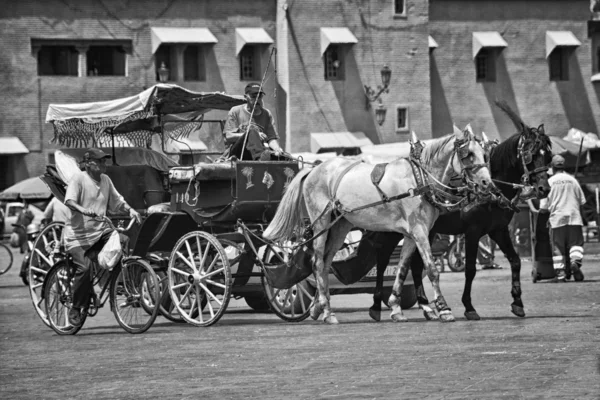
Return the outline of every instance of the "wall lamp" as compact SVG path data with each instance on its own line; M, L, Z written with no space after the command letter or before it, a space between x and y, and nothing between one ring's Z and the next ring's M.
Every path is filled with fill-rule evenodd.
M389 93L389 86L391 78L391 70L386 64L381 70L381 77L383 86L378 85L376 90L367 85L364 85L366 100L366 109L368 110L370 107L370 103L378 100L380 105L375 109L376 119L377 123L381 126L385 120L387 110L385 106L383 105L380 97L382 93Z
M168 81L169 77L169 70L166 66L164 62L162 62L158 70L159 82L164 83Z

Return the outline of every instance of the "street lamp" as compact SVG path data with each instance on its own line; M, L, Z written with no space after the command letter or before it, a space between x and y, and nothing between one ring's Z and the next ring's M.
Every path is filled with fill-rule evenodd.
M159 82L164 83L168 81L169 77L169 70L166 66L164 62L161 62L161 64L158 70L159 80Z
M391 70L386 64L380 71L381 75L382 85L378 85L376 90L367 85L364 85L366 100L366 109L368 110L370 107L370 103L379 100L379 105L375 111L377 123L380 125L382 125L385 119L387 109L383 105L380 97L382 93L389 93L389 86L391 78Z

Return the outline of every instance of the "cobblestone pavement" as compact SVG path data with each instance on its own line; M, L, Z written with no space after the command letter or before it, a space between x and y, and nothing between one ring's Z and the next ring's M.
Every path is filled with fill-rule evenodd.
M243 301L233 301L228 312L217 325L206 329L171 323L161 317L145 335L130 335L121 330L107 307L89 320L77 336L60 337L43 325L34 312L27 291L17 276L21 256L17 255L13 269L0 278L0 399L57 398L92 398L96 399L141 398L239 399L243 398L434 399L600 399L600 259L588 260L584 268L586 281L561 284L532 283L529 277L531 263L524 261L522 277L527 318L519 319L510 313L510 271L503 257L497 257L504 269L478 271L473 292L474 304L483 319L479 321L465 321L460 300L464 276L458 273L445 273L441 275L442 289L457 318L456 323L427 322L417 308L406 311L409 323L392 323L387 313L381 323L369 320L370 295L333 296L333 303L342 324L334 327L310 320L297 324L284 323L272 314L250 312Z

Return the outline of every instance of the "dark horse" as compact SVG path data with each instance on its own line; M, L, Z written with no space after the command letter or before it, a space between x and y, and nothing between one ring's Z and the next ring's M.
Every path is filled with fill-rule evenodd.
M480 318L471 302L471 287L476 274L476 259L480 238L487 234L496 242L510 263L512 275L512 300L511 311L520 318L525 316L524 308L521 298L520 276L521 264L520 258L515 250L509 233L508 226L516 209L505 201L502 206L497 202L478 205L468 211L456 211L440 215L430 233L430 241L436 233L457 235L465 233L466 243L466 254L465 283L462 300L466 309L465 315L468 320L479 320ZM545 198L549 192L547 168L552 158L550 138L545 134L543 124L536 128L529 127L503 102L495 103L509 116L520 131L490 150L490 169L492 178L506 199L525 199L533 197ZM379 320L383 290L383 274L393 251L402 237L400 233L377 233L379 249L377 257L377 279L373 305L369 312L373 319ZM423 262L419 254L415 253L411 261L411 269L419 305L423 309L426 319L439 319L430 306L422 285Z

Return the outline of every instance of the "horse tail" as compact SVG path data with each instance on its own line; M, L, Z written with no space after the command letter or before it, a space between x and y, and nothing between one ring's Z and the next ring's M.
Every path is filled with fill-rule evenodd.
M279 205L275 215L263 234L263 238L275 241L283 240L291 238L297 230L303 225L302 211L301 207L303 199L302 191L304 179L312 169L302 169L289 184Z
M522 132L523 131L527 131L529 128L522 120L520 116L515 113L505 100L496 100L495 103L498 107L506 113L516 127L518 131Z

